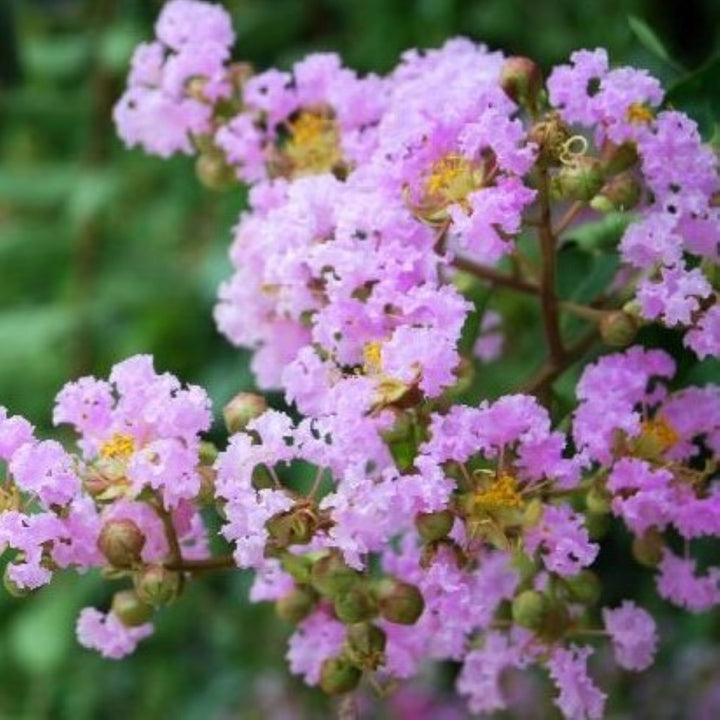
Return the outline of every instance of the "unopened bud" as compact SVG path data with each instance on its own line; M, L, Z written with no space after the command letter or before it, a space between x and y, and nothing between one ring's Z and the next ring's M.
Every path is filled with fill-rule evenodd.
M223 158L219 153L212 152L210 153L203 153L198 156L195 168L197 177L203 185L212 190L225 190L229 188L235 179L235 173L234 169L226 164Z
M320 675L320 687L326 694L333 695L344 694L350 692L356 688L361 678L361 671L347 659L342 657L327 658L322 664Z
M339 552L333 551L318 559L313 565L311 573L311 582L314 588L324 596L333 598L342 593L349 591L360 579L360 574L346 564Z
M134 580L136 593L139 599L146 604L153 606L165 605L173 601L179 594L181 587L181 577L180 573L168 569L161 565L150 565L135 574Z
M430 513L420 513L416 515L415 522L416 527L421 537L427 542L433 542L445 538L452 529L454 522L454 516L452 512L448 510L443 510Z
M595 158L583 155L573 158L571 163L562 167L551 181L551 192L555 198L565 200L573 200L585 202L590 201L604 185L604 175L599 161Z
M289 552L284 552L280 557L280 561L283 569L295 579L297 583L305 584L310 581L310 575L313 563L312 558L304 555L295 555Z
M317 600L317 595L309 586L298 586L288 594L278 599L275 604L275 608L279 617L293 623L298 623L307 617L314 607Z
M263 396L254 393L242 392L233 397L223 408L223 417L228 431L232 434L239 432L245 429L250 421L262 415L268 408L267 402Z
M512 619L516 624L529 629L536 630L540 628L543 622L543 619L548 607L547 597L534 590L525 590L515 597L512 602Z
M500 85L506 94L516 103L535 107L537 96L542 86L542 76L539 66L527 57L515 56L507 59L503 65L500 76Z
M366 656L376 653L383 653L386 646L386 633L380 628L375 625L368 623L358 623L350 626L347 631L347 640L351 649L362 656Z
M207 505L212 503L215 499L215 484L217 473L212 467L202 465L197 468L197 472L200 479L200 488L196 500L201 505Z
M601 588L600 582L597 576L590 570L584 569L577 574L565 579L566 585L570 593L573 600L587 605L591 605L597 602L600 596Z
M645 532L642 536L638 536L633 539L632 548L632 553L637 562L648 567L656 567L662 559L664 545L661 534L655 529L651 528Z
M610 512L611 506L611 497L607 490L603 488L595 486L592 486L587 493L585 501L586 502L586 506L591 513L600 514L604 514Z
M199 457L201 465L212 466L220 453L217 448L212 442L206 441L201 441L199 449Z
M269 533L272 537L283 548L292 545L309 543L313 536L317 524L309 513L295 510L291 510L271 517L266 524Z
M553 641L562 637L570 624L571 619L566 605L558 601L553 602L549 602L547 610L544 614L540 633L542 637L549 641Z
M613 178L602 187L599 193L589 202L592 208L600 212L626 211L635 207L640 200L642 192L641 187L637 180L629 175L620 175Z
M606 344L615 347L625 347L633 342L638 330L638 324L632 316L622 311L612 311L604 314L601 318L598 326L602 340Z
M585 516L585 523L590 539L594 540L598 540L606 535L610 528L609 514L605 513L600 514L592 512L588 512Z
M538 498L533 498L524 509L522 523L525 528L529 528L537 526L541 519L544 512L543 502Z
M377 611L377 607L371 595L364 589L360 587L354 587L344 593L338 594L334 600L334 609L336 617L343 623L348 624L359 623L370 619L376 615Z
M124 590L115 593L112 603L111 610L126 627L136 627L142 625L151 619L153 612L152 606L142 602L133 590Z
M376 596L382 617L390 622L406 625L413 625L423 613L424 607L424 599L418 588L413 585L391 578L387 578L380 581L376 587Z
M144 535L134 521L127 519L118 519L106 522L102 529L97 543L99 549L111 565L118 568L126 568L131 567L139 562L141 558L141 553L146 540Z

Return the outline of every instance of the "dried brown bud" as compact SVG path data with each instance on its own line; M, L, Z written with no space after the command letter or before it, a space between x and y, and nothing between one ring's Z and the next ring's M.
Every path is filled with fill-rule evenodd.
M414 624L422 614L424 607L424 598L416 586L391 578L387 578L380 581L376 586L375 590L381 615L385 619L394 623L409 625Z
M98 548L112 566L119 568L128 568L140 562L142 550L146 540L144 535L134 521L127 519L118 519L106 522L101 531L98 541Z

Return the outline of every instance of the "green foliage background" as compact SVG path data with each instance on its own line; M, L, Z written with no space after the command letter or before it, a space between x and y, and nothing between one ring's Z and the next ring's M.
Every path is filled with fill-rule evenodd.
M230 348L215 331L210 315L217 286L230 270L226 255L232 225L244 202L241 192L211 196L195 183L192 161L184 157L165 162L123 148L114 136L110 116L136 43L148 37L161 3L138 0L5 0L0 10L0 401L50 433L51 400L67 378L89 373L104 375L118 359L137 352L154 353L157 366L208 388L218 408L237 390L251 388L247 354ZM300 696L315 703L296 681L287 678L281 662L287 630L266 608L247 605L248 576L238 573L192 585L186 597L159 617L156 636L124 663L111 663L75 646L73 620L82 605L108 603L110 590L94 576L60 578L53 587L24 602L0 594L0 718L279 718L290 701L289 718L300 716L292 704ZM286 65L310 50L335 49L359 70L387 71L406 47L436 45L454 34L465 34L507 52L532 56L547 69L578 47L608 46L614 60L648 67L675 88L674 103L693 112L710 136L718 109L720 3L713 0L389 0L227 0L238 35L236 56L260 66ZM509 373L526 375L539 360L528 351L513 365L486 377L500 389ZM699 619L685 629L700 636L711 632L710 621ZM567 258L569 272L586 272L586 257ZM328 709L320 703L315 712L322 718Z

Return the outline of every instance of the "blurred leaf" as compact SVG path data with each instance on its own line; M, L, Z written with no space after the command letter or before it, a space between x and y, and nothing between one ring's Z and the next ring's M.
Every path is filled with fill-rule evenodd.
M653 29L642 20L631 14L628 18L628 23L632 31L644 47L652 54L661 59L676 70L682 70L681 66L671 58L669 54Z
M108 207L120 189L120 177L113 167L107 167L101 169L85 168L78 175L72 186L68 200L67 211L71 222L77 226L93 218L100 213L103 209Z
M577 227L574 227L567 232L567 237L581 247L584 251L614 250L627 227L635 218L632 213L611 212L594 221L587 222Z
M666 100L670 106L684 111L691 115L698 123L704 138L710 138L717 127L717 123L720 118L720 91L718 87L720 76L720 55L716 55L696 71L686 75L669 89Z
M86 65L89 57L90 47L90 35L86 33L51 37L37 37L26 40L22 46L24 63L30 73L47 80L63 80L81 72Z

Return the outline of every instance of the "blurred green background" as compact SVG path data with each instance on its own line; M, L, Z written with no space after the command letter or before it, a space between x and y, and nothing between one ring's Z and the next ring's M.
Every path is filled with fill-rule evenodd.
M218 408L237 390L251 388L247 354L232 349L217 335L210 316L217 286L230 272L226 256L231 226L244 203L241 192L211 195L195 183L192 160L180 157L167 162L124 149L114 136L110 111L122 88L133 46L151 36L153 22L162 3L137 0L0 0L0 402L49 431L52 399L66 379L89 373L105 375L114 362L137 351L154 353L157 366L208 388ZM240 573L193 585L184 600L160 615L156 636L125 662L113 664L75 646L73 620L82 605L107 603L110 590L96 578L60 578L53 587L24 602L0 596L0 718L299 718L298 697L308 698L296 680L289 680L281 662L287 631L267 608L247 605L248 578ZM706 65L720 49L720 2L713 0L297 0L227 0L238 37L235 56L259 66L286 65L312 49L335 49L358 70L387 71L406 47L436 45L454 34L468 35L507 52L535 57L546 69L579 47L607 46L615 60L648 67L670 84L679 83L678 102L694 112L709 134L712 112L717 118L717 62ZM685 632L705 635L711 620L699 620ZM317 717L327 716L328 707L317 700Z

